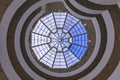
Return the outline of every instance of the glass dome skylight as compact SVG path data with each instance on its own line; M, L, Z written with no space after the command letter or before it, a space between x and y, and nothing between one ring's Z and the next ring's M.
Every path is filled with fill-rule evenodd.
M53 12L55 13L51 13L44 17L38 20L38 21L31 33L31 45L32 49L38 60L47 66L53 69L66 69L72 66L81 61L81 60L85 54L88 47L88 34L86 30L80 20L70 14L66 12Z

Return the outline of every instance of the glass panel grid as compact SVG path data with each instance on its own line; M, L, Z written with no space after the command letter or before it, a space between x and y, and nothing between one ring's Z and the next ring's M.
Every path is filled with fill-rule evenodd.
M77 62L79 62L79 60L76 56L71 53L72 52L68 50L67 52L66 50L65 54L64 52L66 60L68 67L72 66L73 65Z
M50 14L45 17L41 19L48 29L49 28L52 32L56 32L55 22L53 16L52 12L51 14Z
M63 53L57 53L54 64L53 68L66 68L66 63L64 58Z
M31 36L31 45L32 49L34 52L38 60L47 66L53 69L65 69L75 65L76 64L81 60L86 52L88 45L88 35L86 30L80 20L70 14L66 12L53 12L55 13L51 13L44 17L39 20L32 31Z
M40 20L39 20L32 32L33 32L47 36L48 36L48 35L50 32Z
M69 14L68 14L66 19L65 24L64 26L66 30L70 30L79 20L73 16Z
M64 24L66 16L66 13L61 13L58 12L54 13L54 14L56 25L58 28L62 28Z
M52 68L53 62L55 57L56 49L55 50L54 48L50 50L40 61Z

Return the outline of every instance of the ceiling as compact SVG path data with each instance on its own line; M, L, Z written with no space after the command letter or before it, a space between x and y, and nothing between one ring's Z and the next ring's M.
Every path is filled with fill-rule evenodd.
M89 0L85 2L84 0L74 0L76 1L68 0L41 0L42 1L35 5L32 4L39 2L40 0L30 0L26 2L25 0L0 0L0 37L2 37L0 40L0 59L1 63L0 70L0 80L6 80L19 79L17 80L24 79L41 79L42 80L51 78L52 80L61 79L63 79L59 76L64 76L65 80L69 79L74 80L78 79L81 80L87 80L91 79L96 80L119 80L120 78L119 76L120 72L120 49L119 51L120 43L120 22L119 24L120 13L119 0L110 1L108 0ZM96 50L92 53L94 53L93 57L91 57L89 61L92 64L91 60L95 57L95 53L96 53L96 57L94 62L92 66L91 64L87 69L87 64L78 71L74 71L74 73L79 73L74 76L73 73L65 74L57 74L53 77L54 73L51 74L47 73L47 75L43 72L48 72L39 66L31 57L27 56L24 52L28 53L29 51L27 47L24 47L28 44L23 42L26 41L26 37L24 40L24 36L29 37L26 35L30 33L29 32L31 28L29 26L34 24L34 22L38 19L38 16L41 16L45 13L46 8L45 4L53 2L58 2L56 1L63 2L67 10L72 14L82 19L91 20L96 28L96 38L98 42L96 46ZM30 61L35 62L34 64L31 64ZM86 66L86 70L82 72L82 71ZM25 5L23 6L19 6L23 4ZM9 27L7 32L7 26ZM17 37L17 34L21 34L20 36L18 35ZM41 72L37 71L41 69ZM29 20L34 20L32 24L32 21ZM12 4L10 8L10 6L11 2ZM16 12L18 14L13 14ZM103 5L98 5L98 4L102 4ZM78 72L81 70L81 73ZM70 76L71 77L66 77L66 76ZM55 10L58 8L57 6ZM17 8L19 9L17 12ZM27 9L29 9L30 7L30 11ZM36 15L39 13L37 17ZM4 35L7 34L7 36ZM5 56L5 58L2 57ZM13 33L15 32L16 34ZM97 50L98 47L98 52ZM16 56L21 56L19 57Z

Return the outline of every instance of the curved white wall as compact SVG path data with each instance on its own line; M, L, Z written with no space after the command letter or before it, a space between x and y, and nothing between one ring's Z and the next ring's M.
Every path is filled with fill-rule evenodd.
M88 1L98 4L105 5L109 5L118 4L116 3L120 2L120 0L90 0Z
M4 71L9 80L22 80L20 78L15 71L10 61L7 50L7 45L6 40L8 39L6 39L8 27L11 20L15 13L15 11L27 0L14 0L8 8L5 13L1 21L0 26L0 37L1 35L0 42L0 61L2 68Z
M120 74L119 76L120 72L120 61L117 67L113 73L108 79L109 80L116 80L114 79L119 80L120 78Z

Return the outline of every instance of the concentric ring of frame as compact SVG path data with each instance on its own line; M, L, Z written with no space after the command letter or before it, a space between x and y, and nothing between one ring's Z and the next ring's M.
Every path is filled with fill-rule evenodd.
M21 50L24 46L21 47ZM25 25L23 30L25 29ZM23 43L20 44L23 45ZM26 57L23 55L23 57ZM21 32L23 34L23 32ZM21 38L23 40L23 38ZM29 65L30 66L31 64ZM27 26L26 26L27 27ZM25 53L24 53L25 54Z

